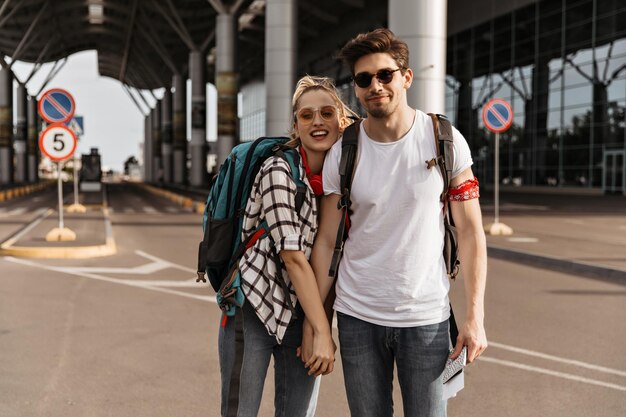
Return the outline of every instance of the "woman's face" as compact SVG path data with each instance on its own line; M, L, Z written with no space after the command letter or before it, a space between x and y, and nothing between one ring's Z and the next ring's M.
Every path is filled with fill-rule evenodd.
M339 110L331 95L323 90L313 90L304 93L300 98L298 108L296 109L295 124L294 128L296 133L300 138L302 145L307 152L326 152L337 140L341 132L340 123Z

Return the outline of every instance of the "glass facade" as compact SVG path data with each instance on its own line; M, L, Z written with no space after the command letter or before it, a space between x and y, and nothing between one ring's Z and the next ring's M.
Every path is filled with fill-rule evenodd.
M504 182L520 185L537 185L602 187L611 192L611 186L624 189L624 154L626 150L625 114L626 108L626 3L622 0L542 0L448 37L447 55L446 113L468 140L474 156L476 173L482 181L493 181L493 135L483 125L481 114L483 105L491 98L501 98L510 102L514 112L513 126L500 137L500 176Z

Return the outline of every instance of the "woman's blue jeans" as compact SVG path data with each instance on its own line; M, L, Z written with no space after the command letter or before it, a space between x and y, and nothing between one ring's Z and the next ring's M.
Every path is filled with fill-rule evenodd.
M342 313L337 313L341 356L348 402L352 417L393 417L393 384L394 362L397 368L399 385L401 389L405 417L446 417L446 403L442 398L442 374L449 351L450 338L448 321L431 325L407 328L385 327L366 322Z
M318 385L315 377L309 376L303 362L296 355L296 348L301 345L303 311L297 308L297 319L292 320L286 332L283 343L279 345L274 337L270 336L253 309L247 302L235 317L229 317L226 325L219 328L219 352L222 387L222 398L221 413L222 417L257 417L267 371L272 355L274 359L275 387L275 417L309 417L313 416L317 399Z

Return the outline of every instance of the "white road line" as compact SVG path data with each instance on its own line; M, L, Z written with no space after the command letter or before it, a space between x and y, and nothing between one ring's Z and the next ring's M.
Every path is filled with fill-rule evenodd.
M507 242L508 241L515 243L535 243L539 241L539 239L530 237L510 237L512 238L507 238Z
M170 213L178 213L179 211L179 209L174 207L166 207L165 210Z
M135 253L140 256L142 256L148 259L150 259L156 262L160 262L168 264L170 267L195 274L197 272L195 269L187 267L177 264L171 262L147 253L143 251L139 250L136 250Z
M193 274L197 273L194 269L173 263L142 251L136 250L136 254L152 261L151 263L133 267L59 267L59 270L70 273L80 272L91 273L107 273L120 274L143 275L151 274L168 268L178 269ZM158 283L163 281L154 281Z
M7 214L10 215L20 215L26 212L29 209L26 207L19 207L8 212Z
M622 391L626 391L626 386L619 385L596 380L577 376L572 374L554 371L548 369L526 365L515 362L497 359L485 356L481 356L477 360L515 368L531 372L539 373L579 382Z
M150 285L146 285L140 281L126 280L115 279L95 274L76 271L67 271L66 268L60 267L56 267L45 265L41 265L31 261L12 257L4 257L5 260L11 262L43 269L92 279L111 283L145 289L153 291L171 294L207 302L216 303L215 295L205 296L179 291L159 287Z
M183 288L201 288L207 286L206 284L197 283L195 277L185 281L169 280L131 280L121 279L117 282L124 283L136 283L137 285L151 287L160 287Z
M122 211L124 211L124 213L135 213L135 210L131 208L126 208Z
M493 347L517 353L535 357L576 366L600 372L626 377L626 372L616 369L599 366L575 360L550 355L535 351L520 348L495 342L489 341L489 347Z
M530 210L545 211L549 210L549 207L541 205L532 205L522 204L510 203L506 203L502 205L503 210L504 209L510 209L515 210L513 209Z
M42 208L37 211L39 217L23 229L20 232L13 236L2 244L3 247L10 246L17 242L23 236L35 227L42 221L54 211L52 209L48 209Z
M585 225L585 222L581 220L575 219L561 219L565 222L570 224L579 225Z
M143 209L143 211L150 214L155 214L159 212L154 208L149 206L148 206L144 206Z

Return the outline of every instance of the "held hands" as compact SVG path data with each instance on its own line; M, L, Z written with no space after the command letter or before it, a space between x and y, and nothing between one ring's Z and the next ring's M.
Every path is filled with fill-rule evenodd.
M335 359L334 354L336 350L336 346L334 342L329 328L324 329L316 333L306 318L303 324L303 335L302 344L297 353L304 363L304 366L309 369L308 374L316 376L321 375L327 375L333 371Z
M478 320L469 319L468 318L459 332L454 350L450 357L454 359L460 355L463 346L467 346L467 363L470 364L486 349L488 345L483 322Z

